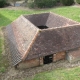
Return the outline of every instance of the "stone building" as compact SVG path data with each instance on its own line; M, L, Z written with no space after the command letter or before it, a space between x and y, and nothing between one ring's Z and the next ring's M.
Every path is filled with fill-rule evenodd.
M28 68L42 65L47 64L53 62L55 62L59 60L67 58L71 63L72 59L73 61L75 56L73 55L75 50L76 59L80 59L79 46L80 48L80 25L79 23L74 21L58 15L53 13L39 13L41 14L24 15L22 15L17 19L7 26L6 27L6 34L8 41L9 44L8 44L10 52L12 65L17 67L18 68ZM77 53L78 51L78 55Z

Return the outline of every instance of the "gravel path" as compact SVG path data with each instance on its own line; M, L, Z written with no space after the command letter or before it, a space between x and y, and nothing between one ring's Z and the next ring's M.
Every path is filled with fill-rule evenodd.
M6 73L1 74L1 79L0 80L24 80L22 79L27 78L29 77L30 79L34 77L37 73L43 72L46 71L50 71L54 70L58 68L72 68L78 66L80 66L80 61L73 63L69 63L69 62L65 60L60 60L62 61L58 61L58 62L45 65L38 67L32 68L21 70L17 70L12 67L8 67L8 71L7 69ZM29 79L26 79L28 80Z

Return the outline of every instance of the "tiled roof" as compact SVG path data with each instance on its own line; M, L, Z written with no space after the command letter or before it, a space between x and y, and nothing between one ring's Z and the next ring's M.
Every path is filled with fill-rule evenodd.
M9 45L8 45L10 49L10 51L12 62L10 62L14 65L15 65L20 62L21 62L21 57L20 53L17 48L18 47L16 41L13 30L11 26L12 25L8 25L6 28L7 32L8 42Z
M80 25L79 23L63 17L52 13L41 13L41 14L25 15L21 16L6 27L7 34L10 50L13 66L17 65L20 62L26 59L28 60L34 58L47 55L62 51L72 49L78 47L80 47L80 35L79 37L80 31ZM36 26L46 26L49 28L45 29L41 29Z
M47 21L50 14L51 13L45 13L41 14L37 14L29 15L25 15L23 16L27 19L33 24L37 26L45 26Z
M22 16L20 17L16 20L6 27L8 40L10 49L11 57L13 65L15 65L22 61L25 54L28 50L31 44L33 39L34 39L36 34L38 33L38 29L26 19Z
M39 33L36 39L31 47L30 51L29 52L27 57L25 58L28 60L34 58L40 57L52 54L59 52L66 51L73 49L78 48L80 47L80 25L75 25L71 26L63 27L53 29L49 29L43 30Z

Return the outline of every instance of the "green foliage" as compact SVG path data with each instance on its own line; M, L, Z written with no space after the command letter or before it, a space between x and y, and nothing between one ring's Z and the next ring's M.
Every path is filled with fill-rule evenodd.
M35 8L35 3L33 2L29 2L31 3L27 3L27 6L30 8Z
M80 80L80 67L75 67L77 68L73 68L63 69L58 69L54 70L41 73L38 74L33 77L34 78L30 80ZM27 80L26 78L25 80Z
M35 0L34 2L37 7L42 8L52 7L56 5L56 0Z
M4 52L3 51L4 51L4 46L3 46L4 45L4 38L2 34L2 29L0 28L0 73L4 73L6 70L7 67L8 67L8 62L6 56L3 55ZM1 17L0 17L1 18ZM3 53L2 53L3 52Z
M80 4L80 0L76 0L77 3Z
M55 0L58 2L60 2L60 0Z
M66 6L69 6L73 4L74 2L74 0L61 0L61 3Z
M22 15L22 14L33 14L33 13L42 13L42 12L53 12L57 14L61 15L74 20L80 22L80 9L76 7L71 7L71 6L70 7L61 7L61 8L39 9L39 10L31 10L31 9L27 9L27 10L8 10L8 9L0 9L0 27L5 26L11 23L11 22L14 21L15 19L18 18L20 15ZM41 79L41 80L43 80L43 79L46 80L48 79L48 80L80 80L80 67L78 69L72 69L72 71L70 69L67 70L66 71L69 71L70 73L66 73L65 71L64 72L61 72L62 70L60 72L57 71L57 72L55 72L54 71L51 73L49 72L51 76L49 76L50 78L47 78L48 76L45 76L45 78L47 78L47 79L44 79L44 75L48 75L48 73L45 74L44 75L42 74L42 75L39 75L40 76L40 79L38 79L38 75L36 75L33 80L40 80ZM8 64L8 62L7 60L6 57L3 56L1 53L4 52L1 50L1 48L3 44L3 38L1 38L1 36L0 36L0 73L2 73L5 72L9 64ZM31 79L25 79L25 80L31 80ZM74 73L74 74L70 74L70 73ZM60 76L62 79L60 79ZM52 79L50 79L52 77ZM55 79L55 77L57 78ZM58 73L60 73L58 74ZM43 75L43 77L42 76ZM76 13L77 12L77 13ZM1 32L1 31L0 32Z
M0 69L0 73L4 73L6 70L6 68L5 67L1 67Z
M4 7L6 3L6 0L0 0L0 7Z

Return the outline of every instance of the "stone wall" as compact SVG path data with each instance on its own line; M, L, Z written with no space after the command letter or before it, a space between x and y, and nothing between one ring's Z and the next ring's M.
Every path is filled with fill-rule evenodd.
M27 60L22 62L18 64L17 68L21 69L26 68L28 68L40 66L44 65L44 62L43 57L39 57L41 58L31 59L33 60ZM53 54L53 62L59 61L60 60L65 59L65 52L61 52L59 53Z
M72 50L71 50L67 52L67 56L66 57L69 62L72 63L77 61L80 60L80 48Z
M40 61L37 57L37 59L35 59L24 61L18 64L17 68L21 69L25 68L29 68L39 66L40 65Z
M64 60L67 59L70 63L80 60L80 49L78 47L77 49L66 51L53 54L53 65L55 61L56 62L60 60ZM43 57L41 57L39 58L33 59L24 61L18 64L17 68L21 69L35 67L44 65L44 62Z
M65 59L66 55L66 53L64 52L60 52L53 55L53 62L59 61L60 60Z

